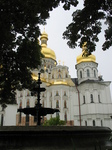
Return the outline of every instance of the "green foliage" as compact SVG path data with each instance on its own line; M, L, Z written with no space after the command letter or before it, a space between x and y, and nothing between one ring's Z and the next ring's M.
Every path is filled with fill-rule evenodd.
M54 126L61 125L65 125L67 123L64 121L59 119L61 118L57 117L55 118L50 118L50 119L45 121L43 125L44 126Z
M66 0L54 0L50 1L46 0L0 0L0 103L15 103L15 90L18 89L27 88L31 88L32 83L31 70L31 69L36 68L41 63L41 59L42 55L41 52L41 48L37 41L38 36L39 38L40 32L39 26L40 24L44 24L46 23L46 19L49 18L49 12L58 6L61 1L63 3L63 7L66 7L66 9L70 9L71 4L75 6L77 4L77 0L70 0L72 1Z
M102 46L102 49L105 50L112 46L112 1L110 0L85 0L84 2L84 6L82 10L76 10L72 15L73 19L71 25L70 23L63 34L63 38L68 40L67 44L70 46L68 47L75 48L77 45L81 47L85 43L83 42L87 42L87 48L89 53L90 53L95 50L95 48L96 44L99 40L98 36L101 31L102 27L102 19L107 24L107 28L105 31L105 41ZM77 44L79 43L79 45Z

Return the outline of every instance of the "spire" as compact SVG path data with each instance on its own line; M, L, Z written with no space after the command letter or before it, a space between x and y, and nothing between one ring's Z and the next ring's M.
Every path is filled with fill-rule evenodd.
M45 32L45 28L44 26L44 30L41 35L40 39L41 41L41 45L43 46L47 46L48 36L49 35Z

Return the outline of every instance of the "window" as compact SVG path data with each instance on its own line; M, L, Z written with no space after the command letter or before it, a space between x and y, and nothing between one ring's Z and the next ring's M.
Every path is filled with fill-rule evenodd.
M67 72L66 74L66 78L68 78Z
M64 103L64 108L67 108L67 105L65 100Z
M90 95L91 103L94 103L93 98L93 94Z
M85 104L85 96L83 94L83 104Z
M65 112L64 118L67 123L67 113Z
M85 126L87 126L87 121L85 121Z
M57 99L56 104L56 108L59 108L59 101Z
M82 78L82 71L80 71L80 78Z
M22 108L22 100L20 100L19 108Z
M29 105L29 100L28 98L26 105L27 108L29 108L30 104Z
M94 69L94 76L96 79L96 71Z
M52 74L52 79L54 79L54 74Z
M93 126L95 126L95 120L93 120Z
M50 97L52 97L52 93L51 91Z
M101 119L101 126L103 126L103 121Z
M88 68L87 71L87 77L90 77L90 73Z
M61 78L61 74L59 72L58 78Z
M64 96L66 96L66 91L64 91Z
M56 91L56 96L59 96L58 91Z
M100 95L98 95L98 102L101 103L100 99Z

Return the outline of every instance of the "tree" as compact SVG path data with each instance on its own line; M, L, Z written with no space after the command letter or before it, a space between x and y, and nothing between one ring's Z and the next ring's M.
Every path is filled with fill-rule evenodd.
M68 40L67 45L68 43L69 47L74 48L78 45L78 46L82 47L82 45L86 42L87 42L87 46L88 54L91 54L92 51L95 51L95 48L96 44L99 40L98 36L101 31L102 27L102 21L104 21L107 26L107 28L105 31L105 41L102 46L102 49L105 50L112 46L112 1L110 0L84 0L84 6L82 10L77 10L72 14L73 20L71 24L70 23L63 34L63 38ZM78 44L79 42L79 46Z
M62 120L61 121L59 117L54 117L56 118L50 118L50 119L45 121L43 124L43 126L54 126L61 125L65 125L66 123L66 122Z
M32 83L31 70L38 67L37 66L41 63L41 56L42 58L41 50L41 46L38 44L37 39L38 38L40 34L39 25L41 24L45 24L46 20L49 16L49 11L53 10L54 8L58 7L59 3L62 2L63 4L64 9L70 9L71 4L75 6L77 2L78 1L70 0L48 0L23 0L0 0L0 103L15 103L15 90L18 89L26 88L30 88Z

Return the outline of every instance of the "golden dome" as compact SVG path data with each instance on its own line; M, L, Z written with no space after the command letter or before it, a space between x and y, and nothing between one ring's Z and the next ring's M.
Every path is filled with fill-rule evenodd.
M96 57L94 55L84 56L83 57L83 53L79 55L76 60L77 60L77 64L81 63L82 62L96 62Z
M56 57L54 51L49 48L45 47L42 47L41 51L45 58L50 58L56 61Z
M45 58L50 58L56 61L56 57L55 52L51 49L47 47L48 34L44 31L41 35L40 40L41 40L41 44L42 48L41 51Z
M87 52L86 49L88 49L86 47L87 42L84 43L82 47L82 54L79 55L79 56L77 56L76 61L77 61L77 64L81 63L81 62L96 62L96 57L92 53L91 55L87 55ZM86 55L87 55L87 56Z

